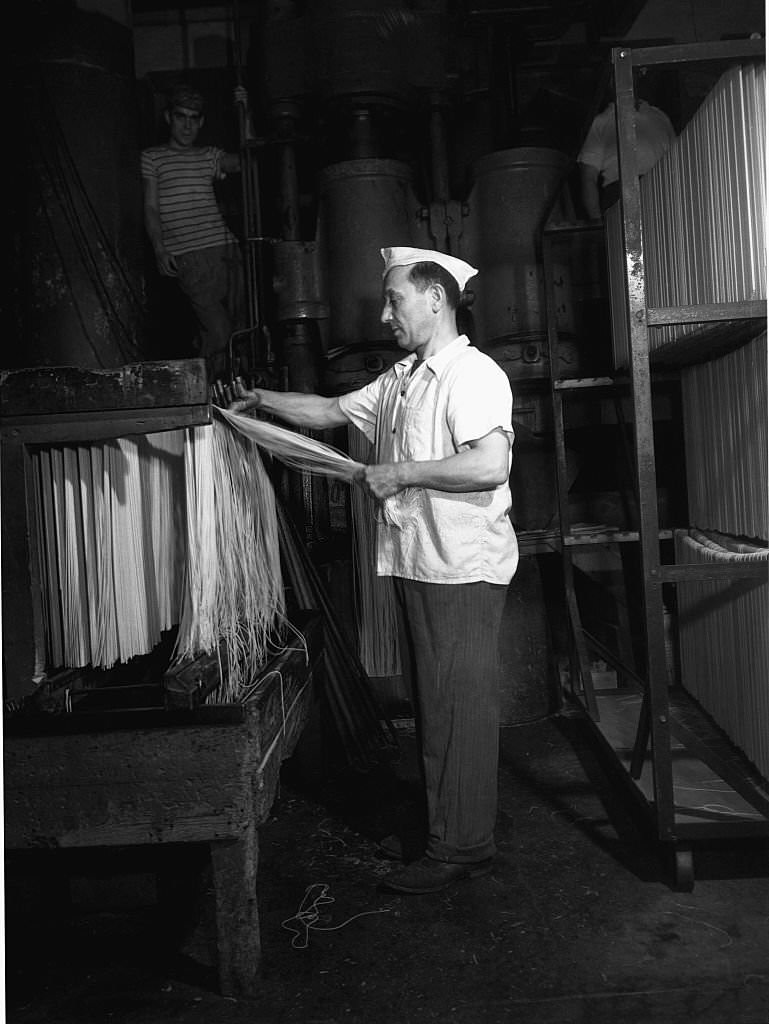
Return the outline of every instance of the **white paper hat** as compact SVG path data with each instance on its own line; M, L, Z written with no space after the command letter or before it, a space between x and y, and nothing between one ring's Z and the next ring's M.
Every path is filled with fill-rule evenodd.
M437 251L408 247L388 247L380 250L385 263L383 277L392 269L396 267L408 266L421 262L433 262L441 266L449 272L457 281L461 292L469 279L478 273L477 269L466 262L450 255Z

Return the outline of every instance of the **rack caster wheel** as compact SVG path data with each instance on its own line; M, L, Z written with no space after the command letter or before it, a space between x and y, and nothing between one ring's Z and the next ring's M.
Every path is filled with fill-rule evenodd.
M694 885L693 851L689 848L676 848L674 852L674 889L678 892L692 892Z

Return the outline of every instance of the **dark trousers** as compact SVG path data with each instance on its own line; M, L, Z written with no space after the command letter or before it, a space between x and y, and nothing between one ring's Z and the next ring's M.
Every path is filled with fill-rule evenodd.
M244 289L242 257L238 246L234 243L185 253L177 257L178 275L177 280L180 287L189 300L197 320L199 333L199 355L210 360L217 358L221 360L226 356L230 339L234 331L243 327ZM221 372L225 370L223 366L216 368Z
M499 634L507 587L482 582L456 585L424 583L395 578L395 589L401 614L402 655L408 656L412 670L417 738L425 791L428 835L426 853L441 861L467 863L488 858L495 853L494 832L497 810L497 783L500 709Z

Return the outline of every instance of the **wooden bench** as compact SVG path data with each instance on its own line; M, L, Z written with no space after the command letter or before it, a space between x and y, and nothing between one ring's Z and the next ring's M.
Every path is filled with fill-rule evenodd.
M6 722L4 744L5 798L5 844L8 851L204 843L209 845L214 882L219 984L224 995L253 995L257 992L260 957L260 935L256 885L259 828L268 817L275 798L282 761L292 753L311 712L315 679L322 657L320 618L314 615L303 628L308 650L287 650L266 663L256 697L245 705L205 705L195 709L21 715Z

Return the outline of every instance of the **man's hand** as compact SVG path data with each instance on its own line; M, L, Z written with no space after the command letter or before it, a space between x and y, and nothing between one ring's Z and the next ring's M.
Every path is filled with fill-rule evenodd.
M496 428L483 437L463 444L458 452L441 459L367 465L360 479L361 485L378 499L383 500L409 488L415 487L455 493L489 491L503 484L508 478L511 440L502 428Z
M165 276L174 277L178 276L178 267L174 256L164 248L159 248L156 252L156 260L158 268L161 274Z
M232 384L232 390L235 398L228 406L229 411L238 412L242 412L257 408L262 404L261 389L254 389L250 390L245 388L240 377L236 377Z
M248 91L243 85L237 85L234 90L234 98L236 106L242 108L242 125L243 137L245 141L251 141L255 138L250 109Z
M383 500L396 494L403 490L407 485L402 478L404 464L384 463L367 465L360 476L360 484L374 497Z

